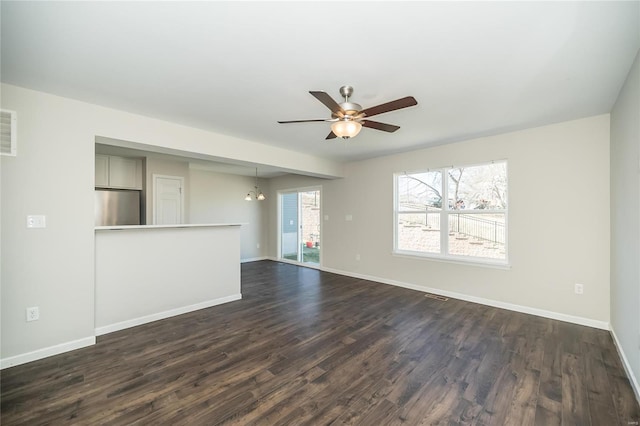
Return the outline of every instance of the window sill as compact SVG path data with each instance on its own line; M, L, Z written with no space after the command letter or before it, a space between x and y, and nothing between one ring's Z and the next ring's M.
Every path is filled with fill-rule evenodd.
M420 253L404 251L393 251L392 255L396 257L400 257L413 259L426 260L447 263L496 269L505 270L511 270L511 266L508 262L493 261L485 259L468 259L457 257L448 257L424 253Z

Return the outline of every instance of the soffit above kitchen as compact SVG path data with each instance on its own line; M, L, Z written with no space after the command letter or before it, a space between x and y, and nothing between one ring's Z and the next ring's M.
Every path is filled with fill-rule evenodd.
M96 136L95 151L96 154L112 155L133 158L143 158L163 161L180 162L188 164L190 168L219 173L243 176L254 177L256 172L256 168L259 169L259 178L272 178L294 173L279 167L269 166L262 164L231 162L230 160L222 161L217 161L192 154L166 150L163 153L148 146L143 149L130 148L129 146L136 145L129 142L108 138Z
M1 2L2 82L339 161L352 161L610 112L640 45L640 2L132 2ZM407 96L415 97L419 105L377 116L377 120L401 126L394 134L364 128L356 138L325 140L331 123L277 124L278 120L330 118L330 111L308 92L325 91L340 103L339 88L347 83L355 88L351 101L368 107Z

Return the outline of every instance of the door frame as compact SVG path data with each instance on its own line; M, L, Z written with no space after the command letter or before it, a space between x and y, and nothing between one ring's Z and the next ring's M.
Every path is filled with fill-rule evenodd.
M277 192L277 260L284 263L290 263L315 269L321 269L323 262L323 220L324 216L323 214L324 204L322 200L322 185L317 185L318 186L301 187L279 190ZM319 229L320 241L321 243L319 247L319 264L308 263L286 259L282 257L282 195L294 193L308 192L310 191L319 191L319 197L320 208L319 213ZM300 239L300 217L298 223L298 239ZM300 216L300 205L298 205L298 216ZM300 241L298 241L298 246L300 246Z
M158 174L152 174L153 196L152 204L153 220L153 224L156 225L157 223L157 199L158 201L157 192L157 179L161 178L179 180L180 182L180 223L184 223L184 213L185 215L184 206L184 177L180 176L174 176Z

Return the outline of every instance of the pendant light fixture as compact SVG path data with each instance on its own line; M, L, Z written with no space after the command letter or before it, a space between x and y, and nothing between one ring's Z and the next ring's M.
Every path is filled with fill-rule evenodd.
M265 195L262 192L259 188L258 183L258 170L256 167L255 183L254 190L249 191L244 199L246 201L251 201L252 199L252 192L253 194L257 200L262 201L266 199Z

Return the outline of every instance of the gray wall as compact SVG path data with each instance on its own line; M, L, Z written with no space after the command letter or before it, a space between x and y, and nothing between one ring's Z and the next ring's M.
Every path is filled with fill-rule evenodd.
M270 197L275 200L277 190L322 185L322 214L330 217L323 221L322 265L326 268L426 290L433 289L463 296L468 299L501 306L521 307L532 313L554 313L556 317L604 328L609 324L609 115L602 115L579 120L347 164L344 179L327 181L291 176L272 179ZM393 173L454 165L474 164L501 159L508 160L509 182L509 246L511 270L503 270L393 255ZM272 205L270 215L270 255L277 256L277 206ZM584 295L575 295L574 283L584 283ZM352 215L353 221L346 221L345 215Z
M21 91L20 97L10 86L2 86L2 107L18 112L18 155L14 157L1 156L2 236L1 306L2 358L63 344L65 348L90 344L94 334L94 220L94 147L95 133L90 112L80 110L70 116L65 107L65 100L57 97L40 97L37 92ZM31 214L46 215L46 229L26 229L26 216ZM25 322L25 307L40 307L40 321Z
M97 137L130 142L126 147L166 153L197 153L201 160L227 158L303 172L323 176L339 176L342 172L342 164L308 155L180 125L2 83L1 107L18 113L18 157L0 157L2 189L1 248L2 257L1 284L1 331L0 364L4 367L91 344L95 341L94 276L94 151ZM26 217L30 214L42 214L47 216L47 229L26 229ZM40 307L40 321L25 321L25 307ZM247 188L243 186L238 197L245 195Z
M267 209L261 231L256 231L268 245L266 254L274 257L277 250L276 190L322 185L324 214L330 219L323 222L323 266L337 271L358 274L425 289L434 288L481 301L492 301L547 312L600 325L609 323L610 268L609 165L609 115L600 116L365 161L341 165L216 134L3 84L2 108L18 111L19 157L1 157L2 199L2 359L32 353L43 355L74 346L76 342L90 342L94 335L94 242L93 215L94 143L96 135L215 157L242 158L290 169L300 166L317 175L346 176L338 180L320 180L292 175L260 183L268 186L268 199L260 208ZM392 172L483 162L495 159L509 160L511 270L502 270L392 256ZM191 221L216 221L219 207L224 201L209 197L189 199ZM205 193L222 179L206 172L189 172L193 192ZM613 309L637 301L637 250L634 278L630 275L631 288L614 296ZM228 184L226 199L239 199L254 185L241 177L233 188ZM26 230L26 214L47 214L47 229ZM38 305L41 310L41 321L26 323L24 308ZM637 77L634 91L624 90L614 115L620 120L625 97L637 95ZM638 117L637 106L624 121L623 129L632 128ZM575 281L585 284L585 295L579 296L572 293ZM615 326L621 329L630 316L616 313ZM637 336L637 328L624 343L631 349ZM245 211L258 217L257 213L236 205L234 212ZM262 251L246 252L242 256L265 255ZM628 140L638 141L637 127ZM638 324L637 304L632 319ZM638 231L632 241L638 249ZM345 221L346 214L353 215L353 221ZM622 247L614 235L613 244ZM632 75L637 76L637 61Z
M244 198L249 190L253 190L256 178L212 172L193 165L189 172L189 208L190 212L189 223L242 223L240 232L241 236L241 259L245 260L266 257L268 245L267 226L267 218L269 199L262 201L245 201ZM259 186L262 191L268 191L268 180L259 179Z
M640 53L634 63L611 114L611 326L624 353L636 382L636 392L640 376L640 173Z

